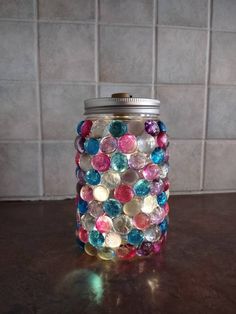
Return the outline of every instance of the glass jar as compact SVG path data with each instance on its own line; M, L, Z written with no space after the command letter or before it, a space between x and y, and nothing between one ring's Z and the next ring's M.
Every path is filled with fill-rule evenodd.
M99 257L104 260L117 259L129 260L135 257L148 256L152 254L159 253L166 238L169 222L168 217L169 207L167 202L169 197L168 163L169 155L167 149L169 143L165 125L159 118L159 101L154 99L135 98L125 93L119 93L106 98L89 99L85 101L85 120L79 122L77 129L78 134L75 140L76 158L76 175L78 182L76 187L77 195L76 200L77 216L76 238L79 245L87 254Z

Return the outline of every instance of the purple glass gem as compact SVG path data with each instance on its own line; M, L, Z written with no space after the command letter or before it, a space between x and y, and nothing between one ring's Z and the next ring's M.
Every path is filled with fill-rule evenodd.
M84 138L80 135L78 135L75 140L74 145L75 149L81 153L85 152L84 151L84 146L85 138Z
M85 176L85 173L78 165L75 172L76 176L76 177L78 181L79 184L84 185L85 183L85 178L84 180Z
M166 162L166 164L169 160L169 152L167 149L165 152L164 162Z
M157 195L163 192L164 190L164 184L162 180L160 179L157 181L153 181L150 187L150 191L151 195Z
M147 133L153 136L157 135L160 131L157 121L153 120L148 120L146 121L145 122L145 129Z
M142 256L146 256L150 255L153 251L153 244L150 242L143 242L137 250L137 255Z

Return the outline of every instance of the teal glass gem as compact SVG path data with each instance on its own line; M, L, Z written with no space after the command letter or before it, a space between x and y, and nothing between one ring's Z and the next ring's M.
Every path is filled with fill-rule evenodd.
M165 204L167 201L167 196L165 192L160 193L162 194L157 195L157 201L160 206L166 205Z
M87 153L91 155L96 155L99 150L99 141L97 139L93 138L91 138L87 139L84 143L84 148Z
M115 217L121 214L122 210L122 204L118 201L114 199L107 199L103 204L103 210L111 217Z
M165 151L161 148L157 147L159 148L155 148L151 154L151 156L150 157L153 162L153 163L158 164L162 164L164 161L165 155Z
M145 195L149 194L150 190L150 182L144 179L139 179L141 180L138 180L135 184L133 188L136 195L141 197L143 196L147 196Z
M133 245L137 246L141 244L144 238L144 235L142 231L137 229L132 229L128 234L128 242Z
M77 126L77 133L80 134L81 134L81 129L82 125L84 122L84 120L83 120L79 122Z
M168 229L169 223L167 218L166 218L161 222L163 223L159 224L160 229L162 233L162 234L166 232Z
M87 212L88 208L88 203L85 201L81 199L80 199L78 203L78 209L81 214L85 214L83 213Z
M127 131L127 124L121 121L115 120L111 122L109 126L109 132L110 132L112 136L116 137L120 137L126 133Z
M158 127L159 125L160 132L167 132L167 128L165 124L161 121L159 119L158 123Z
M88 184L92 185L96 185L100 183L101 179L101 175L100 174L97 170L93 169L91 169L87 171L85 175L85 180Z
M99 232L95 230L91 230L93 231L90 231L89 236L89 241L91 245L97 248L102 247L105 240L104 236Z
M84 243L78 238L76 238L76 243L78 247L81 252L85 250L84 249L85 243Z
M113 154L111 158L111 166L113 170L120 172L124 172L128 167L128 160L126 156L123 154L118 152L114 154Z

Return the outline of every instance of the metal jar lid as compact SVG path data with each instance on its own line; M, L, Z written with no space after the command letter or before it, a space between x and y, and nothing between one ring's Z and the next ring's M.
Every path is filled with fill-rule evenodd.
M84 113L85 115L98 114L118 114L123 115L128 114L126 115L135 114L143 114L158 115L160 107L160 101L155 99L143 98L139 98L133 97L127 93L118 93L114 94L110 97L97 98L89 99L84 101L85 105L85 109Z

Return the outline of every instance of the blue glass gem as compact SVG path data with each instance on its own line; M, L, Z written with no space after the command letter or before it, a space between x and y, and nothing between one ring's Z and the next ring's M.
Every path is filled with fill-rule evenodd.
M105 240L103 235L99 232L95 230L92 230L89 234L89 241L91 245L97 248L102 247L103 244Z
M80 134L81 134L81 128L84 122L84 120L83 120L79 122L77 126L77 133Z
M113 170L120 172L124 172L128 167L128 160L126 156L123 154L118 152L114 154L113 154L111 158L111 166Z
M78 238L76 238L76 243L78 247L80 250L80 251L84 251L84 247L85 243L84 243Z
M136 195L139 196L146 196L150 191L150 182L144 179L139 179L141 180L138 180L135 184L133 188Z
M103 210L111 217L115 217L121 214L122 210L122 204L118 201L114 199L107 199L103 204Z
M90 138L86 140L84 144L84 148L87 153L91 155L93 155L97 154L97 153L99 149L99 141L97 139L93 138Z
M88 203L85 201L81 199L80 199L78 203L78 208L80 213L83 214L86 212L87 212L88 208Z
M165 204L167 201L167 196L165 192L160 193L162 194L157 195L157 201L160 206L166 205Z
M160 132L167 132L167 130L166 126L163 122L159 120L158 123L158 127L159 125Z
M151 154L151 156L150 157L153 162L153 163L158 164L160 164L164 162L165 155L165 151L161 148L155 148Z
M109 132L110 132L112 136L116 137L120 137L126 133L127 131L127 124L123 122L116 120L115 120L111 122L109 126Z
M128 234L128 242L133 245L137 246L140 245L144 238L144 235L142 231L137 229L132 229Z
M87 171L85 175L85 180L88 184L92 185L96 185L100 183L101 179L101 175L100 174L97 170L93 169L91 169Z
M160 229L162 233L162 234L166 232L168 230L169 222L168 224L168 219L166 218L160 223L162 224L159 224Z

